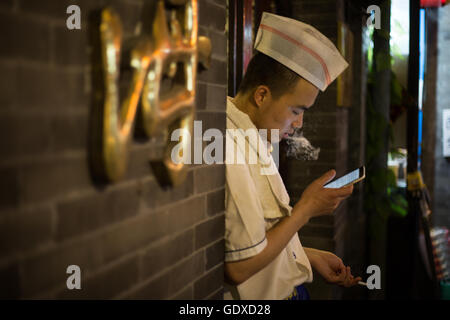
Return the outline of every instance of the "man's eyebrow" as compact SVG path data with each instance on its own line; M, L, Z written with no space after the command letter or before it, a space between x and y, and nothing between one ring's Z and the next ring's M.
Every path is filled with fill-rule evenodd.
M306 106L304 105L303 105L298 105L293 108L304 110L303 111L310 109Z

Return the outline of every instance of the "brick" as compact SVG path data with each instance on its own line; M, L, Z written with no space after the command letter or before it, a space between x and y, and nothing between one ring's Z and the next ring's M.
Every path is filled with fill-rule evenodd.
M310 183L324 174L328 171L334 168L335 167L329 164L321 164L315 161L314 162L310 161L307 166L303 164L301 170L299 170L294 162L293 162L288 165L294 169L297 168L297 170L291 170L292 172L290 174L293 179L303 176L311 177L309 181L305 181L305 182Z
M307 12L309 14L336 14L336 2L334 1L317 1L312 3L310 2L300 1L297 1L293 2L293 11L299 13L303 12Z
M169 299L174 300L193 300L193 288L194 287L190 286L189 287L183 290L179 293Z
M224 272L223 267L219 267L214 269L200 278L200 279L195 282L194 287L194 299L198 300L207 298L207 296L221 288L223 286L224 276Z
M84 114L71 114L69 115L55 115L49 118L50 120L50 130L52 139L51 144L51 149L53 152L57 152L81 150L88 150L88 116Z
M154 208L173 203L183 199L187 198L193 194L193 190L194 176L192 172L188 172L187 178L181 185L171 188L162 188L157 181L153 179L145 183L143 187L143 199L148 208Z
M49 242L52 238L52 213L50 209L46 207L41 208L37 208L24 212L15 212L0 219L0 256L5 256L18 253L24 250L28 250L44 243Z
M333 125L327 126L307 126L305 125L303 132L305 137L307 137L320 136L321 138L328 137L332 137L336 136L338 130Z
M299 234L304 237L314 237L327 238L331 239L333 238L334 230L334 226L324 226L309 224L308 224L304 226L299 230Z
M17 65L9 63L0 63L0 73L3 75L0 79L0 108L9 108L15 105L16 98L18 94L17 91L18 86L17 85Z
M201 193L223 187L225 184L225 167L222 165L210 165L198 168L194 170L194 177L195 193Z
M224 288L222 288L217 291L211 294L211 295L205 298L208 300L223 300L224 290Z
M133 285L137 283L138 277L138 258L134 256L113 266L92 275L87 278L83 276L83 271L81 274L81 290L70 290L66 288L57 294L57 299L110 299L129 288Z
M103 262L107 263L134 250L147 246L153 242L169 234L169 225L168 214L164 211L158 211L139 215L133 219L129 219L108 230L99 236L98 242L102 249Z
M210 23L210 27L218 31L224 31L225 29L226 22L227 12L225 8L220 6L214 5L211 3L208 8L209 12L208 15Z
M0 3L0 7L3 8L8 9L12 9L14 4L14 0L4 0Z
M214 30L210 30L209 35L210 41L211 39L212 49L212 55L217 58L220 59L226 59L227 57L227 49L228 51L227 45L228 45L226 33L224 32L218 32Z
M116 259L150 243L158 239L167 234L168 226L166 213L164 211L143 215L127 220L115 227L111 228L100 234L96 234L90 237L62 244L58 246L26 258L23 262L23 272L24 294L28 297L57 286L63 286L67 277L66 272L67 266L74 264L80 266L82 272L91 272L97 269L101 266L109 263Z
M139 300L158 299L168 299L169 295L169 284L171 273L167 273L159 277L136 289L125 297L125 299Z
M335 134L334 136L323 137L320 135L316 136L306 136L307 138L314 147L320 147L322 153L322 150L332 151L334 149L335 151L338 145L338 136L337 138Z
M117 223L134 216L138 214L140 196L136 185L132 185L124 188L115 189L97 193L91 196L83 197L61 202L57 207L57 222L57 239L62 240L92 231L111 224Z
M183 202L178 203L169 209L169 233L175 233L192 227L195 225L205 217L206 204L205 203L205 197L196 197Z
M330 164L334 163L338 160L338 156L335 150L323 149L321 147L321 152L320 150L318 161L320 161L322 163L330 163Z
M207 105L207 89L208 85L206 84L197 82L196 100L196 109L199 110L205 110ZM203 71L206 72L208 71Z
M41 293L54 287L64 286L67 278L66 270L69 265L78 265L83 273L95 269L101 265L101 250L100 243L92 239L83 239L78 241L57 246L35 254L31 256L27 256L21 263L22 273L21 272L22 293L24 298L28 298Z
M20 203L21 195L20 188L21 190L19 179L19 172L16 168L10 167L5 168L0 168L0 176L2 177L0 180L0 208L8 208L16 206Z
M121 19L123 25L123 29L125 34L133 34L135 30L137 23L148 16L141 13L145 12L150 12L147 10L153 10L153 6L149 3L148 7L142 5L142 2L128 2L130 1L125 2L121 0L111 0L108 4L118 13Z
M17 114L11 113L0 116L0 134L10 138L0 141L0 147L7 156L19 156L72 150L87 150L88 120L87 115L81 114L59 115L37 114L29 113Z
M197 226L195 230L195 248L197 249L202 247L216 240L220 239L224 237L225 222L224 215L220 215Z
M227 61L222 61L212 57L211 60L211 64L209 69L198 74L198 80L203 81L201 82L206 82L219 85L227 85L227 71L228 73Z
M310 223L316 225L326 225L330 226L334 225L334 216L332 215L323 215L325 216L315 217L311 219L310 218Z
M335 242L331 239L322 238L318 237L305 237L299 236L301 242L303 247L311 247L316 249L334 252L335 246Z
M155 152L158 147L152 143L148 143L142 146L132 142L129 151L128 166L124 180L131 180L148 178L152 177L152 169L150 164L151 158L151 154Z
M224 259L224 240L222 239L215 243L205 249L206 259L206 267L205 265L206 270L208 270L218 265L219 264L223 263Z
M169 294L176 293L188 284L194 279L200 276L204 271L204 256L202 251L200 251L183 262L181 264L170 271L170 275L168 287L169 287Z
M211 0L211 2L215 4L224 8L226 8L226 3L222 0Z
M65 66L84 66L90 62L89 51L88 53L89 45L88 33L84 30L69 30L65 25L61 27L58 26L52 29L54 40L52 46L54 62L58 65Z
M299 12L294 13L297 19L303 22L311 25L325 35L324 29L328 28L332 28L337 29L336 19L337 19L336 11L330 11L326 12L321 12L315 13L309 12L305 13L305 12L301 13Z
M226 86L207 85L207 100L206 105L208 110L218 110L225 111L226 109L227 90L227 86Z
M220 112L200 111L202 112L197 112L195 119L197 121L201 121L201 125L203 133L203 134L209 129L218 129L223 134L225 133L226 125L226 113L224 112Z
M6 14L0 11L0 37L2 40L2 45L0 48L0 56L11 58L21 58L34 61L41 61L45 62L49 61L50 47L49 43L50 39L50 30L49 26L41 21L27 18L16 14Z
M100 0L53 0L41 1L41 3L31 0L18 0L19 4L19 10L26 13L30 13L37 16L60 20L65 22L69 16L66 12L68 6L74 4L79 6L81 10L81 24L82 29L84 28L88 17L88 13L93 10L99 8L102 1Z
M4 154L4 158L12 157L20 155L43 153L48 152L51 148L51 142L50 119L45 114L39 115L29 115L25 114L21 115L5 114L0 117L0 135L9 138L0 140L0 148Z
M0 291L0 299L18 299L20 296L20 283L19 266L16 262L12 264L8 265L0 268L0 284L1 282Z
M21 107L45 109L62 109L75 108L88 110L89 105L89 97L84 91L84 76L83 72L70 72L37 66L25 65L19 65L18 85L21 89L21 93L18 97L18 103Z
M175 264L184 258L192 254L194 243L194 237L193 230L189 230L172 239L167 240L162 243L147 250L146 251L142 258L142 275L144 278L150 277Z
M314 109L310 109L311 111L306 112L304 118L304 124L303 126L306 130L306 128L325 127L336 127L336 113L314 112Z
M3 43L0 49L0 56L5 57L14 57L18 55L18 43L17 34L12 26L16 24L16 22L11 14L0 13L0 37Z
M210 31L208 27L202 26L199 23L198 28L198 35L200 36L204 36L208 37L209 35L209 31Z
M223 212L225 209L225 191L226 190L223 189L216 191L207 195L207 215L209 216L213 216L216 214Z
M62 158L50 159L35 163L27 164L20 168L21 176L21 196L24 203L31 203L48 200L63 196L70 192L74 192L80 190L84 190L92 188L91 178L89 175L87 159L84 157L75 157L73 158Z

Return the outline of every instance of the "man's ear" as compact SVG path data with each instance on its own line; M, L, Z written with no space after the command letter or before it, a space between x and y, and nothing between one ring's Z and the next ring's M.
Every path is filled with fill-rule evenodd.
M258 108L262 107L263 104L267 102L267 99L269 99L271 95L270 90L267 86L263 85L260 85L255 89L254 94L254 100Z

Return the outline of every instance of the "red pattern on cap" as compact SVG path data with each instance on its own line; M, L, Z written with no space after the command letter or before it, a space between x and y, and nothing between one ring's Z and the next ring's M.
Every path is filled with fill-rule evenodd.
M330 83L330 76L325 62L318 53L313 50L295 39L276 29L272 27L268 26L264 24L260 24L260 28L270 31L289 41L300 48L312 55L322 66L325 75L326 81L326 82L327 87Z

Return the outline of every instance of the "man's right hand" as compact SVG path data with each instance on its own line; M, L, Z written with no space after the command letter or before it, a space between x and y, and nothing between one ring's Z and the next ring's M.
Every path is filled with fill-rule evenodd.
M293 208L293 214L300 214L305 215L309 218L323 215L330 214L339 206L340 202L350 196L353 191L353 185L335 189L331 188L324 188L323 186L334 178L336 173L335 170L330 170L322 176L311 183L304 191L300 199Z

